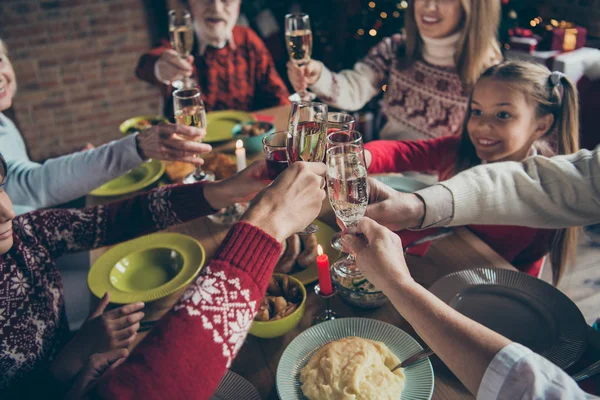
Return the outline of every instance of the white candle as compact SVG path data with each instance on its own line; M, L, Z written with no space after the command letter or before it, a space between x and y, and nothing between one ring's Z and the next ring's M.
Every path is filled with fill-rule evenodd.
M237 161L237 170L238 172L246 168L246 151L244 147L243 148L243 144L242 140L237 140L235 153Z

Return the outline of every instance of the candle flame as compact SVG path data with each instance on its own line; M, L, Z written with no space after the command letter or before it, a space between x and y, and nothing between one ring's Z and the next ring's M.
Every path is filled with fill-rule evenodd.
M236 149L243 148L243 141L241 140L237 140L236 145Z
M319 256L323 255L323 249L321 245L318 245L318 254Z

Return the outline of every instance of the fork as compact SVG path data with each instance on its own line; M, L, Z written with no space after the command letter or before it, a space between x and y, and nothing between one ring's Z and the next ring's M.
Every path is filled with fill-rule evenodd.
M599 373L600 373L600 360L599 360L589 366L578 373L571 376L573 380L577 382L586 379Z
M391 371L392 372L399 368L405 368L422 360L434 354L434 353L428 346L423 349L411 356L410 356L399 364L394 367Z

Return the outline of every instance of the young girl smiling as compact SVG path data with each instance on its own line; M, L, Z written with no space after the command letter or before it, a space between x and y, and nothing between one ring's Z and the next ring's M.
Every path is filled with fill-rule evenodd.
M479 164L503 161L520 161L529 156L538 155L570 154L578 150L578 100L576 87L560 72L551 72L542 66L530 63L510 61L492 67L485 71L475 86L471 96L462 134L432 140L411 142L374 141L365 146L369 173L436 170L441 181L447 179L459 172ZM554 284L560 279L568 258L576 243L576 233L575 229L551 230L509 226L492 226L470 225L470 229L516 267L522 271L535 276L539 274L544 256L550 251Z

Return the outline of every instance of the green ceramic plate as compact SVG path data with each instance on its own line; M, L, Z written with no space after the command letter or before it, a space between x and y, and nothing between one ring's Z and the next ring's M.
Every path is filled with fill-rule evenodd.
M313 223L319 227L318 231L315 233L318 243L322 246L324 251L329 257L330 264L333 264L340 256L340 252L331 247L330 242L332 237L335 233L331 227L323 222L316 220ZM298 279L305 285L315 282L318 278L318 268L317 268L316 259L313 264L304 270L295 270L290 275Z
M230 140L234 137L232 132L235 125L242 122L255 121L254 117L249 112L241 111L226 110L224 111L207 112L207 134L204 141L209 143Z
M158 160L153 160L144 163L138 167L131 170L120 177L108 182L91 192L91 195L100 197L113 196L117 196L134 192L142 189L152 184L161 178L165 170L165 164Z
M125 121L120 125L119 129L122 134L126 134L131 133L145 129L148 127L147 124L153 125L157 125L162 122L168 122L167 118L163 116L149 115L144 115L131 118Z
M351 336L356 336L385 343L388 347L400 360L404 360L423 348L411 336L402 330L390 324L377 320L365 318L343 318L317 324L298 335L286 348L279 362L276 377L276 387L281 400L304 400L299 379L301 369L305 366L312 355L321 347L329 342ZM406 378L406 385L403 392L397 396L399 400L427 400L431 399L434 387L434 374L429 358L404 370Z
M425 188L429 186L428 184L414 178L392 174L388 175L370 175L370 176L387 185L397 191L407 193L411 193Z
M97 260L92 267L88 275L88 285L91 291L96 297L101 298L106 292L110 293L111 303L124 304L141 301L145 302L154 301L169 295L183 288L193 280L198 274L205 262L205 252L201 245L194 239L188 236L176 233L158 233L145 236L114 246Z

